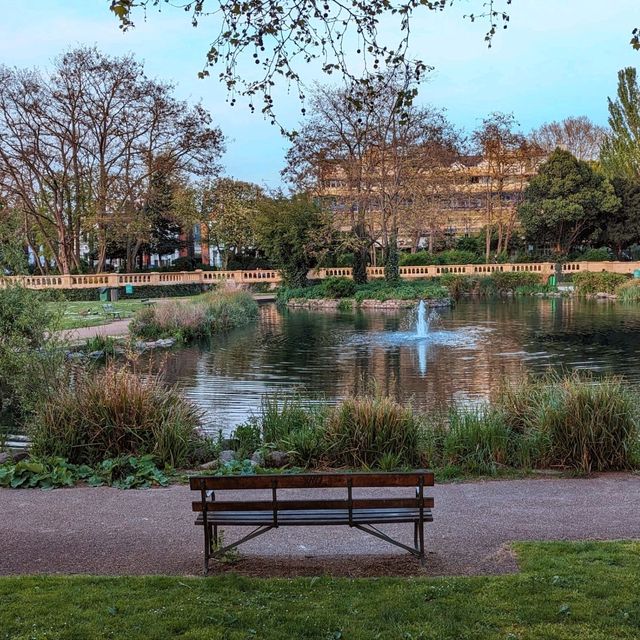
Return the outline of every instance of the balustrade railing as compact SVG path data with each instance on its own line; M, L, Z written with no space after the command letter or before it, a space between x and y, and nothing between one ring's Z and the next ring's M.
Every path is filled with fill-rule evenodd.
M50 275L8 276L0 277L0 286L15 283L32 289L73 289L111 287L119 287L127 285L142 286L166 286L182 284L208 285L223 282L238 284L267 283L279 283L283 279L277 270L252 270L173 272L122 273L110 273L71 275ZM411 279L438 277L445 274L476 275L489 275L495 272L530 272L539 273L542 279L556 273L556 264L548 261L543 263L521 263L405 266L399 268L401 277ZM631 274L640 269L640 262L568 262L560 265L561 273L568 275L582 271L600 272L605 271L617 273ZM352 269L347 267L317 269L310 272L310 278L323 279L329 277L351 277ZM384 278L384 267L367 267L368 277L372 279Z

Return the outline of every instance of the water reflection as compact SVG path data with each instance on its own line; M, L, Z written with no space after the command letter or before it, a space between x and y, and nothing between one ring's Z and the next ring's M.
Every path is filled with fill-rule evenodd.
M406 313L348 313L295 311L281 313L272 305L262 306L260 324L216 338L208 344L172 352L166 362L168 380L175 381L204 409L210 429L227 428L258 412L263 394L301 394L313 401L324 398L330 401L365 390L373 379L382 391L423 409L455 401L475 403L487 398L505 376L513 378L524 369L542 371L551 366L622 374L639 383L638 356L640 352L640 314L636 308L618 304L567 300L524 299L486 302L466 301L449 310L440 310L440 319L426 340L398 339L408 329Z

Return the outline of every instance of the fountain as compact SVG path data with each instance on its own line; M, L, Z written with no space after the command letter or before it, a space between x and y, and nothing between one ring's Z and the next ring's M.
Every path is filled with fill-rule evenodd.
M417 309L416 336L418 338L426 338L428 333L429 328L429 324L430 318L427 318L426 311L426 306L424 300L420 300Z

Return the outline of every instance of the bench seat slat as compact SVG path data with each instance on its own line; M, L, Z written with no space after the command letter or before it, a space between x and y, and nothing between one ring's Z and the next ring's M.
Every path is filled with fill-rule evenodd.
M434 486L434 474L429 471L412 472L354 473L317 473L286 475L271 475L265 474L249 476L194 476L190 478L190 489L195 490L205 489L211 490L271 489L275 485L279 489L346 488L350 482L352 487L416 487L422 478L424 486Z
M345 499L323 500L309 499L301 500L278 500L277 505L278 511L285 510L308 510L331 509L349 509L349 502ZM250 511L273 510L274 503L270 500L236 501L224 501L206 502L207 512L222 511ZM399 508L411 508L416 509L420 507L420 499L414 498L352 499L352 509ZM422 503L423 508L432 508L435 500L431 497L424 497ZM204 509L201 501L193 501L192 510L199 513Z
M321 510L305 511L278 511L278 524L285 526L336 525L349 524L349 510ZM419 509L361 509L353 510L351 521L355 524L375 524L416 522L419 518ZM228 512L220 511L211 513L208 517L209 524L224 525L249 526L269 525L273 523L273 511L265 510L263 511ZM430 509L424 509L424 519L427 523L432 521L432 515ZM199 515L194 524L203 525L203 516Z

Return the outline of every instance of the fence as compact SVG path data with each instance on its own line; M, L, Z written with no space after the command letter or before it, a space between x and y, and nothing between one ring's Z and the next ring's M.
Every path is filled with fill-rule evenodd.
M278 283L283 279L277 270L199 271L191 272L106 273L81 275L21 276L7 276L0 279L0 286L12 283L35 289L76 289L105 287L116 288L128 285L141 286L166 286L182 284L193 284L208 285L223 282L241 285L260 283ZM437 277L447 273L467 275L488 275L494 272L534 272L540 274L541 279L557 273L555 263L545 262L543 263L522 263L404 266L399 268L401 277L409 279L416 279ZM640 269L640 262L573 262L561 264L560 268L563 276L586 271L598 272L605 271L617 273L630 274ZM309 277L321 279L328 277L351 277L353 271L348 267L319 269L311 271ZM384 267L367 267L368 278L374 279L384 277Z

